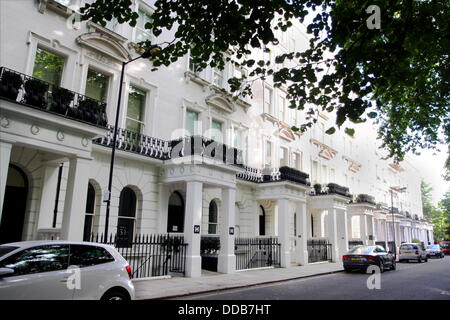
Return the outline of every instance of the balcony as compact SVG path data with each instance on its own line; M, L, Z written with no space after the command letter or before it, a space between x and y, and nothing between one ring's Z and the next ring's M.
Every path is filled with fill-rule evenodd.
M102 128L107 127L106 103L96 100L66 89L4 67L0 67L0 98L28 108L32 108L44 112L52 114Z
M356 198L356 203L367 203L369 204L376 205L376 202L374 197L370 195L364 194L359 194Z
M320 184L314 184L314 193L310 194L314 196L325 195L335 194L350 198L352 196L349 192L349 188L342 186L339 185L335 183L329 183L325 186Z

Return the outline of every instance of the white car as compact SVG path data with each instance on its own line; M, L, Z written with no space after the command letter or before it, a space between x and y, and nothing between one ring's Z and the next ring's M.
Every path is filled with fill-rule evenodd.
M416 260L420 263L423 261L427 262L428 260L426 251L422 244L416 243L404 243L400 245L399 254L399 262L412 260Z
M97 243L60 241L28 241L0 245L0 299L26 299L41 300L54 299L58 300L75 299L130 300L135 298L135 291L131 280L132 272L126 260L111 246Z

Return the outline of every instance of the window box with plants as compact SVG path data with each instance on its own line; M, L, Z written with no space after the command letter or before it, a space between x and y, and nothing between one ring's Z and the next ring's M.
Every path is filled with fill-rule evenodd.
M35 78L30 78L24 83L25 93L25 103L29 105L45 109L47 108L47 100L46 95L48 91L49 87L49 83L43 81Z
M63 115L67 115L69 110L70 107L71 109L71 103L74 99L75 93L71 91L64 88L58 87L53 87L52 94L51 112L52 111L53 111Z
M7 70L4 68L2 68L0 84L0 96L13 100L17 100L18 94L23 82L21 75L15 72Z

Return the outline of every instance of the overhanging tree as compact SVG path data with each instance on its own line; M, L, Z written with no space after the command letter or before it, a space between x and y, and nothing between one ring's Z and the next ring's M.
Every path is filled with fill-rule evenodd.
M162 51L152 51L153 67L168 66L189 52L193 61L199 69L209 66L221 68L230 60L249 69L249 79L273 77L275 86L287 85L291 109L305 110L306 116L305 122L298 128L292 129L305 131L316 122L319 111L336 113L336 125L328 129L326 133L331 134L342 126L349 135L355 134L351 122L360 123L372 118L378 123L382 145L396 161L402 160L407 151L417 152L421 148L435 148L439 141L439 132L443 132L447 143L450 135L449 80L450 3L446 0L372 0L368 1L354 0L178 0L156 0L151 22L145 25L156 37L166 30L173 32L174 38L162 45ZM310 38L309 48L302 52L291 52L277 56L275 60L280 67L274 67L267 61L247 58L253 48L266 50L267 45L278 45L274 30L280 29L284 31L291 27L293 19L303 23L308 14L314 16L307 28ZM114 17L121 23L136 24L137 13L132 11L131 0L98 0L82 9L84 19L90 19L103 25ZM366 10L371 4L380 7L381 18L380 29L369 29L366 20L370 17ZM244 78L229 80L232 91L251 95L251 82ZM154 44L148 41L140 44L144 50L150 50ZM295 66L287 68L280 65L289 60Z

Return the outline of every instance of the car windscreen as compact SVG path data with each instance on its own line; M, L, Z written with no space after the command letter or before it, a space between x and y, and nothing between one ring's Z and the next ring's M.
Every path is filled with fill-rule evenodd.
M426 247L428 248L427 249L435 250L439 250L441 248L437 245L430 245Z
M0 258L8 253L13 251L14 250L18 248L19 247L9 246L0 246Z
M450 247L450 243L444 243L440 244L441 246L442 247L446 247L446 248Z
M349 253L354 254L369 254L373 252L374 247L370 246L357 246L359 247L355 247L350 250Z

